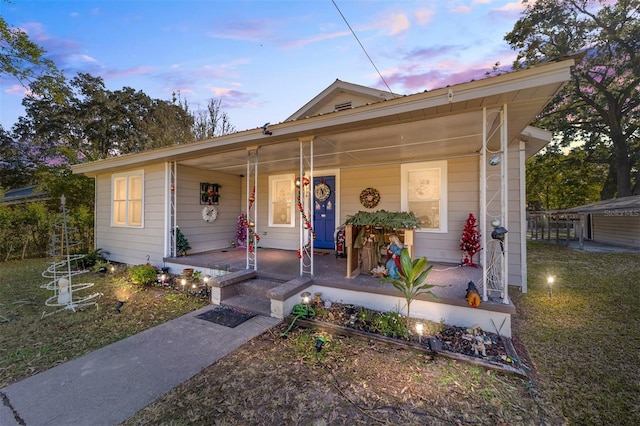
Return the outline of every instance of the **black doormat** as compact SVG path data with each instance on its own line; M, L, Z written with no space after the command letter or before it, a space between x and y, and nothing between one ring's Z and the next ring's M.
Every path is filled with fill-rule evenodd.
M231 328L234 328L256 315L255 313L240 310L226 306L218 306L213 309L197 315L197 318L212 322L221 325Z

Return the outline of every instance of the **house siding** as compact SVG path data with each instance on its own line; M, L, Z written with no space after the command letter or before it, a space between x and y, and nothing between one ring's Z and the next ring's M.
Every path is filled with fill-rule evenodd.
M640 216L621 216L598 214L592 214L592 239L593 241L607 244L637 248L640 247Z
M164 203L165 199L164 168L163 164L144 167L144 228L111 226L111 196L112 174L101 174L96 177L96 220L95 235L96 247L107 253L110 261L132 264L146 263L147 259L154 264L162 261L164 242ZM128 170L123 170L119 172L141 170L139 168Z
M242 177L213 171L208 171L179 165L177 172L178 183L176 196L177 202L177 225L188 240L193 252L200 252L229 247L231 240L235 240L236 229L238 217L243 210L241 203L242 185ZM215 207L218 212L217 219L213 222L209 223L203 220L202 211L205 206L200 204L200 182L215 183L220 184L220 195L219 202Z

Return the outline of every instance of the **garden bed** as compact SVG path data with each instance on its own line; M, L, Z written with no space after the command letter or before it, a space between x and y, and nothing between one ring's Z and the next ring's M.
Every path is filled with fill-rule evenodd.
M482 330L477 327L469 329L410 318L407 325L406 318L395 312L379 312L364 308L336 303L332 303L326 307L317 305L311 309L311 314L298 316L294 323L300 327L313 328L331 334L374 340L392 345L407 347L417 350L431 353L495 370L519 375L526 376L522 361L519 357L510 338ZM422 332L418 334L416 324L421 324ZM294 314L303 314L306 312L294 310ZM474 345L475 337L478 337L478 344Z

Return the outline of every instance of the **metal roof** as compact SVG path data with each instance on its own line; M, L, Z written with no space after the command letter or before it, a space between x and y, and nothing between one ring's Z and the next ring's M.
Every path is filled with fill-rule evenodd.
M631 196L613 199L605 200L594 203L571 208L560 211L557 213L577 213L581 214L598 213L604 213L608 211L620 213L620 212L628 210L629 211L629 215L640 216L640 195L634 195L636 196Z

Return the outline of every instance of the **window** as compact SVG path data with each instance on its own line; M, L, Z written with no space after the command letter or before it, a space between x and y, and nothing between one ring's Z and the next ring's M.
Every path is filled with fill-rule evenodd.
M142 170L130 173L114 175L112 179L112 226L135 227L143 227L143 186L144 178Z
M288 174L286 175L275 175L269 177L269 226L280 227L295 227L294 212L294 174Z
M447 161L434 161L421 163L405 164L401 166L401 206L403 211L413 211L421 223L420 231L447 232Z

